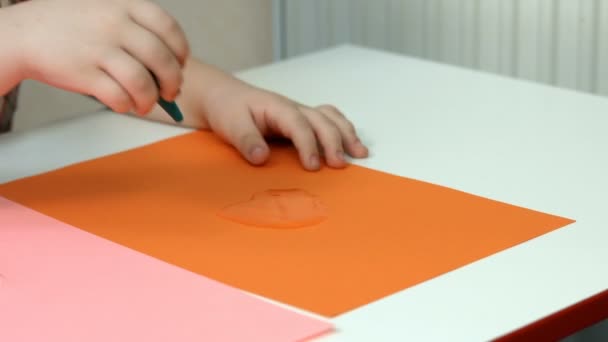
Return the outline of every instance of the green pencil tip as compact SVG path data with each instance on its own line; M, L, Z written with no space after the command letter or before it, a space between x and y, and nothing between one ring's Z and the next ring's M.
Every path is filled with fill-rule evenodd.
M172 117L174 121L179 122L183 121L183 115L180 109L176 103L174 102L170 102L163 100L165 99L160 98L158 102L161 107Z

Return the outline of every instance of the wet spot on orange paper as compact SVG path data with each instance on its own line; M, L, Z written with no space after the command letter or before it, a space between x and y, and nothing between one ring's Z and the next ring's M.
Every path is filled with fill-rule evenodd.
M282 229L301 228L315 225L325 220L327 213L327 208L319 198L301 189L272 189L254 194L251 198L245 201L225 207L217 215L228 220L250 226L268 228Z

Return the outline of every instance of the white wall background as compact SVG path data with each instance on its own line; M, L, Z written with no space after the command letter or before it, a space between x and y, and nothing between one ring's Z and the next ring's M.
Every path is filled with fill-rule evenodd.
M409 55L588 92L608 95L608 1L604 0L283 0L284 21L283 56L289 57L346 42L384 49Z

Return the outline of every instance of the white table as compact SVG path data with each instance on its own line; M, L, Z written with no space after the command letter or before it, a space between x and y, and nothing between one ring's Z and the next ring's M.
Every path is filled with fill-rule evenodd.
M339 332L320 340L325 341L480 341L496 338L608 289L608 99L351 46L337 48L240 73L242 79L309 104L332 103L343 109L356 124L372 151L371 158L354 163L375 169L442 185L513 204L574 219L576 223L345 314L334 319ZM188 132L184 129L109 113L98 113L60 122L31 132L10 134L0 137L0 183L50 170L73 163L117 152Z

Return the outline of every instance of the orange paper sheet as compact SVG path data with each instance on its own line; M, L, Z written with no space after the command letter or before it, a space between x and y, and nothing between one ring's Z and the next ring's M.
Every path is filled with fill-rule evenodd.
M122 153L86 162L0 186L1 195L79 228L216 280L301 308L327 316L338 315L569 224L572 220L502 203L443 187L351 165L345 170L325 169L316 173L306 172L300 166L295 151L290 147L275 147L270 161L266 166L257 168L248 165L233 149L206 132L196 132Z

